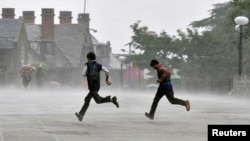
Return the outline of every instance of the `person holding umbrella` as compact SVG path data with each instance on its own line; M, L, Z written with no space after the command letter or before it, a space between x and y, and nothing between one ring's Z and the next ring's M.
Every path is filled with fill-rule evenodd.
M22 84L25 89L27 89L27 88L29 85L31 81L31 74L35 72L35 68L33 66L25 65L24 65L20 68L19 73L21 74L22 80Z

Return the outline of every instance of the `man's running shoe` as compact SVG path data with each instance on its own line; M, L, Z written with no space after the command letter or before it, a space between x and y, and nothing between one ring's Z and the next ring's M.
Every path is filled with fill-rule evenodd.
M75 114L79 121L82 121L83 117L83 116L76 112L75 113Z
M112 99L113 104L116 105L117 108L119 108L119 104L117 100L117 97L114 96Z
M186 100L186 110L189 111L190 111L190 104L189 100Z
M148 113L146 111L145 115L146 117L152 120L154 119L154 117Z

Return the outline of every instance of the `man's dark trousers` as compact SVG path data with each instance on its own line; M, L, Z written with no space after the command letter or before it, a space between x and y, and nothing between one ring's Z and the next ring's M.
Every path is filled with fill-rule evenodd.
M98 104L104 103L111 102L111 98L110 96L104 97L106 98L101 97L98 93L98 89L96 90L90 90L90 91L86 97L85 98L85 102L80 111L79 114L84 116L89 106L91 99L94 98L95 102Z
M165 85L160 85L157 91L155 96L151 107L150 112L149 114L153 117L154 117L156 109L161 98L165 95L171 104L183 105L184 107L186 104L186 102L185 101L174 97L174 93L172 88L168 89Z

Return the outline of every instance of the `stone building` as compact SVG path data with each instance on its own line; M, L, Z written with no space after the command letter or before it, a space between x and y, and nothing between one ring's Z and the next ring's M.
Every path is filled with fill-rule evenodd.
M2 11L2 17L0 20L0 80L1 86L5 85L6 84L13 84L17 83L18 75L18 69L20 68L21 64L27 63L28 59L27 48L29 45L28 38L27 40L27 35L22 16L17 19L13 18L15 17L15 9L13 8L3 8Z
M23 15L19 20L15 20L13 15L15 14L13 8L4 8L2 14L7 16L2 18L4 19L8 16L3 12L8 11L8 15L12 15L10 18L14 21L19 21L20 27L21 25L23 30L21 34L20 31L22 30L17 30L13 31L13 36L18 35L22 37L24 41L18 46L21 46L19 51L16 56L20 56L23 59L19 59L19 66L22 64L28 64L32 65L41 64L45 65L47 69L46 72L46 78L47 82L54 81L58 82L64 85L80 85L83 80L80 76L83 65L86 61L86 55L89 51L93 51L97 54L97 58L102 64L106 66L115 73L120 67L118 59L113 56L111 51L110 42L104 43L99 42L95 37L90 34L90 29L89 24L90 19L88 13L82 13L78 14L78 23L72 23L72 11L60 11L59 20L59 24L55 24L54 21L55 14L53 8L45 8L41 9L41 24L35 24L35 11L23 11ZM11 64L7 62L6 64ZM2 32L1 28L0 32Z

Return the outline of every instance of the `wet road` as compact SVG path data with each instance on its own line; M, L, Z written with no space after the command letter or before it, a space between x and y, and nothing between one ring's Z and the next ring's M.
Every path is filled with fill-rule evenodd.
M155 91L138 92L140 91L125 91L117 90L111 91L101 90L99 94L103 96L110 95L116 95L120 104L120 109L116 108L112 103L98 105L92 100L89 108L82 122L78 121L73 112L79 111L83 103L84 97L88 91L80 90L74 91L66 89L62 91L56 90L41 91L31 90L26 91L20 90L0 90L0 140L3 141L90 141L164 141L207 141L207 124L250 124L250 98L243 98L228 96L208 96L205 94L195 94L191 95L186 93L176 93L175 96L182 99L189 99L191 103L191 111L187 112L184 106L172 105L163 97L158 106L154 120L148 120L143 114L149 111L154 95Z

